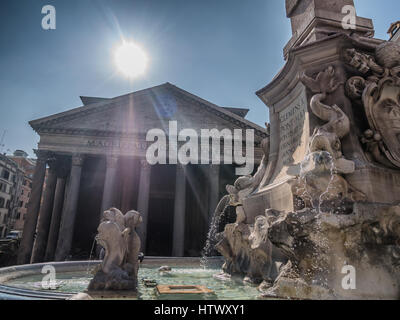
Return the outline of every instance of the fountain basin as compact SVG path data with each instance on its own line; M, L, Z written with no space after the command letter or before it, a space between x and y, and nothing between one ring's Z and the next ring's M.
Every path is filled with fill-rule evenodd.
M170 286L201 286L215 293L195 298L199 299L220 300L243 300L256 299L260 296L257 288L242 283L233 279L218 279L215 275L221 273L222 258L209 258L209 268L205 269L200 267L200 258L172 258L146 257L139 268L139 286L137 295L126 292L120 292L109 295L94 295L93 299L122 299L145 300L166 300L172 297L167 295L159 295L156 287L147 287L142 279L154 279L159 285ZM70 262L57 262L15 266L0 269L0 300L65 300L80 292L85 292L90 281L93 277L92 271L100 265L101 261L72 261ZM56 273L56 289L42 289L42 280L46 273L42 273L42 268L47 265L54 266ZM171 272L163 273L158 271L159 267L166 265L172 268ZM193 299L193 294L179 294L179 299L186 300Z

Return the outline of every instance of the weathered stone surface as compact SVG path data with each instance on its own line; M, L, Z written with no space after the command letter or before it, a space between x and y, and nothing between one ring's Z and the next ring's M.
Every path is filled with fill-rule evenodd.
M324 294L319 298L326 298L325 293L330 292L330 298L366 298L399 299L400 271L397 266L400 258L398 245L400 238L400 206L391 206L368 204L357 204L351 214L344 215L320 213L308 210L292 213L282 213L272 224L268 232L270 241L288 257L291 263L278 278L269 293L276 292L280 296L284 291L289 297L300 298L318 298L320 289L325 287ZM357 272L356 290L345 291L342 287L342 268L347 265L353 266ZM298 292L290 291L286 273L294 274L294 281L302 283L302 287L309 287ZM304 295L305 289L310 294Z

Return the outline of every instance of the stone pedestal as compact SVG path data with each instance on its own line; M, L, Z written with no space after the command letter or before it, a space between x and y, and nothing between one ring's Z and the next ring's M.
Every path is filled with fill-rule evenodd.
M56 261L62 261L66 259L69 255L72 243L74 231L75 218L77 213L77 207L79 195L81 174L84 159L82 155L73 155L72 160L72 164L64 207L62 217L57 245L57 248L55 258Z
M175 200L174 211L173 237L173 243L172 256L177 257L182 257L184 254L185 221L186 207L186 170L184 166L177 164L176 175Z
M37 222L42 194L43 184L45 178L46 168L46 162L48 158L48 153L41 151L35 151L37 158L36 166L33 179L31 195L28 206L28 210L25 221L23 233L23 237L20 245L18 259L18 264L26 264L30 262Z

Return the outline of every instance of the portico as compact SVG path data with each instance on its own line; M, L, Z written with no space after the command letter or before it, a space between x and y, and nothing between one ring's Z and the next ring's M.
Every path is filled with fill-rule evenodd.
M117 207L123 211L136 210L142 214L143 222L138 231L142 242L142 251L149 255L170 256L199 256L204 243L213 211L224 192L223 186L235 180L234 164L223 164L224 147L221 147L221 164L149 164L146 158L146 151L150 143L146 139L146 133L153 128L165 128L171 120L176 121L180 129L189 128L199 131L203 129L253 129L255 138L255 162L259 163L262 153L259 143L267 136L266 130L244 119L247 110L219 107L168 83L163 85L112 99L82 97L83 106L72 110L29 122L40 137L37 153L38 161L33 180L33 187L19 255L19 264L25 263L78 258L88 258L102 212L111 207Z

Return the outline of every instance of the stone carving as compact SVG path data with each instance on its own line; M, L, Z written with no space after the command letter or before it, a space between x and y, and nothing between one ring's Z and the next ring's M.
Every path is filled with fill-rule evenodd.
M363 102L368 121L372 130L381 136L384 144L381 144L381 150L393 165L400 167L400 151L399 147L400 141L400 78L396 77L384 77L378 84L374 83L368 84L363 94Z
M139 265L138 261L140 246L140 239L135 230L142 221L141 215L135 211L130 211L123 215L119 209L112 208L103 212L103 217L98 229L98 234L95 239L104 249L104 257L100 267L95 276L90 283L88 289L90 291L115 290L128 290L137 291L137 277Z
M321 202L349 199L355 201L364 199L363 195L349 185L342 175L355 172L355 165L353 161L345 159L342 153L341 141L350 131L350 123L349 119L339 106L335 105L330 106L324 103L329 93L335 92L342 83L338 82L335 76L335 69L331 66L319 73L315 79L308 77L305 73L301 76L301 80L314 94L310 101L310 107L313 113L320 119L328 122L320 127L316 128L310 140L309 149L309 153L305 160L301 163L297 178L291 181L292 190L293 194L299 198L303 202L306 207L313 207L320 206Z
M376 56L378 64L384 67L385 68L391 69L400 66L400 44L397 42L386 42L386 41L379 45L378 45L375 51Z
M252 191L252 177L241 177L229 189L236 206L236 223L227 225L217 248L225 258L224 271L233 275L240 275L247 281L260 284L259 289L265 297L307 299L398 299L400 290L400 212L398 191L399 187L400 147L400 45L357 35L336 34L323 42L313 37L306 46L298 45L288 56L288 63L272 82L257 93L269 107L274 129L272 139L297 138L297 131L283 121L290 115L300 91L304 99L311 93L309 109L312 116L305 115L301 122L306 130L301 144L304 159L299 157L285 170L284 181L263 179L261 190ZM356 269L356 290L347 290L342 286L345 275L344 266ZM275 169L285 163L283 144L275 143L272 152ZM299 79L293 79L293 75L305 66L315 71L322 62L333 65L312 76L304 73ZM288 1L287 6L290 15L296 5L309 6L310 1ZM371 165L363 155L361 145L356 139L359 135L367 157L379 165ZM340 5L343 1L329 2L320 0L317 4L329 6ZM294 207L284 204L294 194ZM295 23L303 23L296 14ZM301 81L307 88L306 92L297 80ZM352 184L363 190L365 194L354 188ZM295 177L287 183L287 176ZM311 127L315 131L308 137Z
M315 95L311 98L310 107L313 113L320 119L328 122L315 130L311 140L309 149L310 153L322 151L329 152L335 161L340 159L344 159L341 150L341 139L347 135L350 131L350 124L349 119L345 113L336 105L330 106L323 103L326 98L328 93L334 93L341 84L335 80L335 72L334 68L330 66L324 71L319 73L315 80L303 74L301 80ZM354 169L350 168L351 166L350 162L347 163L348 168L337 168L340 170L351 171L345 173L351 173Z
M357 203L350 215L320 214L311 210L289 213L282 212L272 221L268 231L269 240L288 257L289 262L283 269L272 288L266 288L265 292L267 296L285 296L315 299L329 299L342 298L349 295L353 298L368 298L379 293L382 298L392 298L397 297L400 284L400 275L398 267L400 256L400 251L398 246L400 234L400 206L373 205ZM357 289L350 293L341 287L341 280L343 276L340 271L345 264L353 265L357 271ZM377 277L381 280L376 282Z
M355 49L347 49L344 54L347 63L363 74L363 76L356 76L352 77L347 81L346 88L347 95L355 102L362 105L369 125L369 129L365 131L360 141L365 145L365 150L372 160L385 166L395 168L400 168L400 151L399 147L400 141L400 45L396 43L385 42L375 48L375 57L359 52ZM355 62L355 61L364 61L363 65Z
M346 49L344 53L344 59L346 60L348 64L355 68L360 72L363 74L367 74L370 70L377 74L383 74L384 70L384 69L377 64L374 58L370 55L362 53L356 51L356 49Z
M226 188L231 197L231 203L241 203L244 198L248 196L256 190L260 185L265 175L268 166L270 147L270 141L269 137L262 140L261 145L263 153L263 157L260 165L256 173L252 176L250 175L241 177L236 180L233 186L229 184ZM268 124L266 128L269 128Z
M281 267L287 260L271 243L268 238L268 232L269 224L266 216L260 216L256 218L254 226L249 225L239 221L233 224L228 224L225 228L222 239L216 246L217 250L224 256L225 260L223 267L224 272L235 275L244 276L245 281L257 284L262 282L272 284L278 275Z

